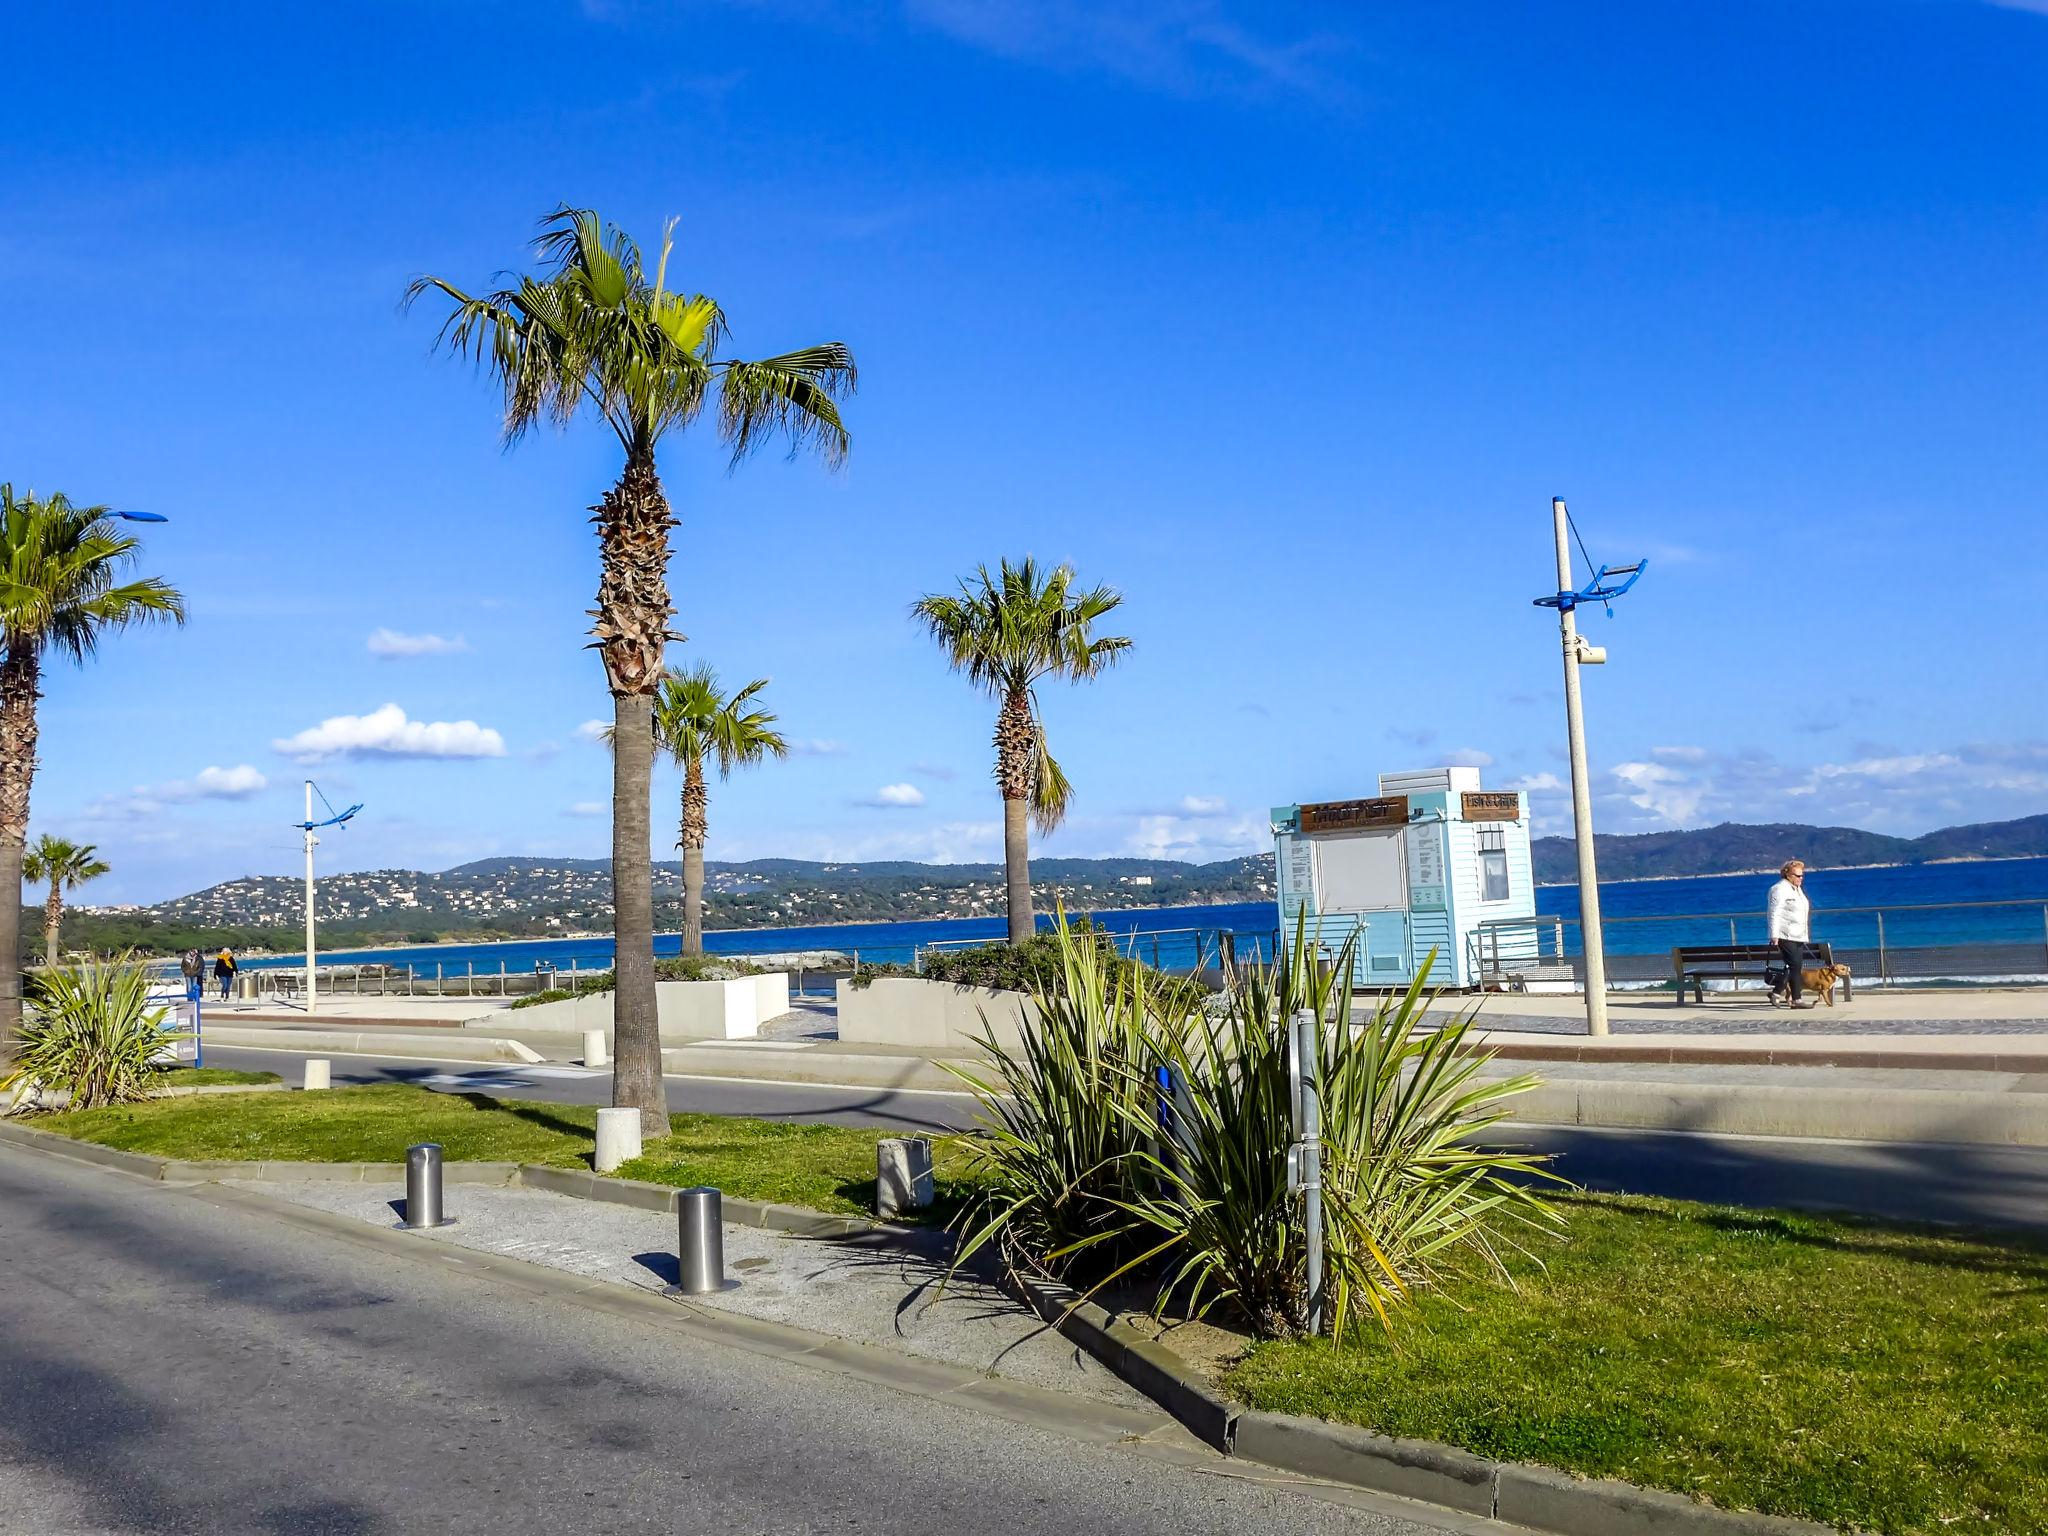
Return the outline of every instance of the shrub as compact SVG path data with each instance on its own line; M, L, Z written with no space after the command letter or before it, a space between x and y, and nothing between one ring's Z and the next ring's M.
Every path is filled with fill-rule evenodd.
M764 968L741 957L687 956L657 957L655 964L657 981L685 981L718 980L763 973ZM573 997L612 992L616 989L615 971L608 971L578 977L574 990L563 987L548 988L521 998L511 1004L514 1009L567 1000Z
M865 989L878 979L915 976L919 973L911 966L893 962L862 962L854 967L847 978L855 989Z
M983 1103L970 1154L991 1190L960 1228L959 1260L995 1241L1007 1261L1094 1287L1125 1277L1154 1283L1160 1312L1175 1304L1197 1317L1226 1302L1263 1335L1303 1332L1310 1314L1301 1201L1287 1189L1287 1150L1293 1138L1286 1023L1302 1008L1322 1019L1324 1326L1339 1336L1369 1313L1385 1322L1396 1305L1465 1264L1503 1272L1498 1251L1521 1234L1558 1230L1562 1219L1529 1187L1544 1159L1474 1147L1470 1138L1501 1119L1504 1100L1534 1085L1534 1078L1480 1079L1482 1060L1461 1054L1470 1016L1442 1029L1423 1028L1426 976L1354 1026L1349 946L1325 969L1301 932L1279 964L1239 971L1220 1015L1200 1010L1192 990L1129 967L1061 925L1055 932L1063 976L1034 995L1044 1023L1014 1054L982 1039L1008 1093L976 1074L960 1073Z
M1039 932L1018 944L1006 940L968 947L925 951L916 974L929 979L985 988L1034 994L1064 985L1068 973L1063 948L1066 943L1084 945L1096 951L1107 968L1120 973L1150 971L1138 961L1124 957L1117 949L1115 936L1094 927L1086 917L1068 919L1062 909L1056 916L1054 928Z
M100 962L42 972L17 1039L15 1069L0 1086L0 1092L24 1086L69 1094L71 1108L90 1109L147 1098L160 1073L154 1061L182 1036L164 1022L170 1010L150 1004L147 970L127 960Z

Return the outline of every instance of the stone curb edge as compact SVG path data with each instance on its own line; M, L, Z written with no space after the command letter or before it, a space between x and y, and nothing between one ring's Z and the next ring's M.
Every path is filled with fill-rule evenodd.
M1387 1437L1349 1426L1244 1408L1214 1392L1179 1354L1060 1283L1002 1269L994 1275L1005 1290L1218 1451L1278 1469L1567 1536L1837 1536L1831 1526L1795 1519L1719 1509L1679 1495L1612 1480L1584 1479L1543 1467L1492 1461L1448 1445ZM163 1181L186 1175L207 1184L235 1174L365 1182L403 1177L403 1164L387 1163L191 1162L136 1154L0 1121L0 1140ZM449 1182L525 1186L654 1211L673 1211L676 1188L535 1164L446 1163ZM871 1241L929 1251L944 1234L771 1203L734 1199L722 1202L727 1220L814 1238Z

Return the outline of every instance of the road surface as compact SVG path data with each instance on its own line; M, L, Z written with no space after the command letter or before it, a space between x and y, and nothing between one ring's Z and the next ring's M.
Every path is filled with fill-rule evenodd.
M1118 1444L1111 1407L1049 1394L995 1416L964 1403L709 1340L671 1321L671 1309L608 1287L610 1304L459 1266L440 1244L351 1224L346 1232L289 1220L233 1191L168 1187L18 1148L0 1149L0 1532L325 1536L658 1532L1054 1536L1101 1532L1148 1536L1257 1531L1263 1536L1419 1536L1431 1530L1506 1531L1506 1527L1313 1485L1215 1456L1182 1439L1159 1447Z
M1752 1206L1846 1212L1887 1220L2008 1227L2048 1232L2048 1148L1845 1141L1518 1125L1502 1128L1501 1138L1556 1155L1558 1171L1591 1189ZM666 1079L672 1110L829 1123L877 1125L936 1133L972 1125L975 1103L968 1095L672 1076ZM610 1074L561 1064L517 1065L424 1062L419 1059L331 1056L335 1083L414 1082L433 1088L588 1104L609 1102ZM205 1053L209 1065L273 1071L296 1083L305 1055L214 1046Z

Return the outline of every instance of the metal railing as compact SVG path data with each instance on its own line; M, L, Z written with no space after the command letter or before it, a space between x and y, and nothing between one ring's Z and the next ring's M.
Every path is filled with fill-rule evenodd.
M2048 899L2005 900L1813 909L1810 930L1814 941L1829 944L1836 959L1852 966L1859 987L1938 982L2048 982ZM1681 947L1766 944L1766 918L1760 911L1602 916L1609 981L1626 987L1673 982L1672 950ZM1576 915L1542 914L1481 922L1467 937L1470 971L1484 985L1583 984L1583 957Z
M1252 929L1185 927L1172 929L1119 931L1098 927L1092 931L1111 945L1123 957L1146 962L1155 969L1176 972L1194 972L1244 963L1268 963L1277 955L1280 939L1278 928ZM912 968L921 973L929 955L1006 944L1006 936L939 940L916 946L911 957Z

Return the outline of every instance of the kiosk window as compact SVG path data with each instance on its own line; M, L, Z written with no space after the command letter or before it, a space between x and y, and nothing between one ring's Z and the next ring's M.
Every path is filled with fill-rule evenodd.
M1482 830L1477 834L1481 900L1489 902L1506 900L1509 896L1509 878L1504 832L1500 830Z

